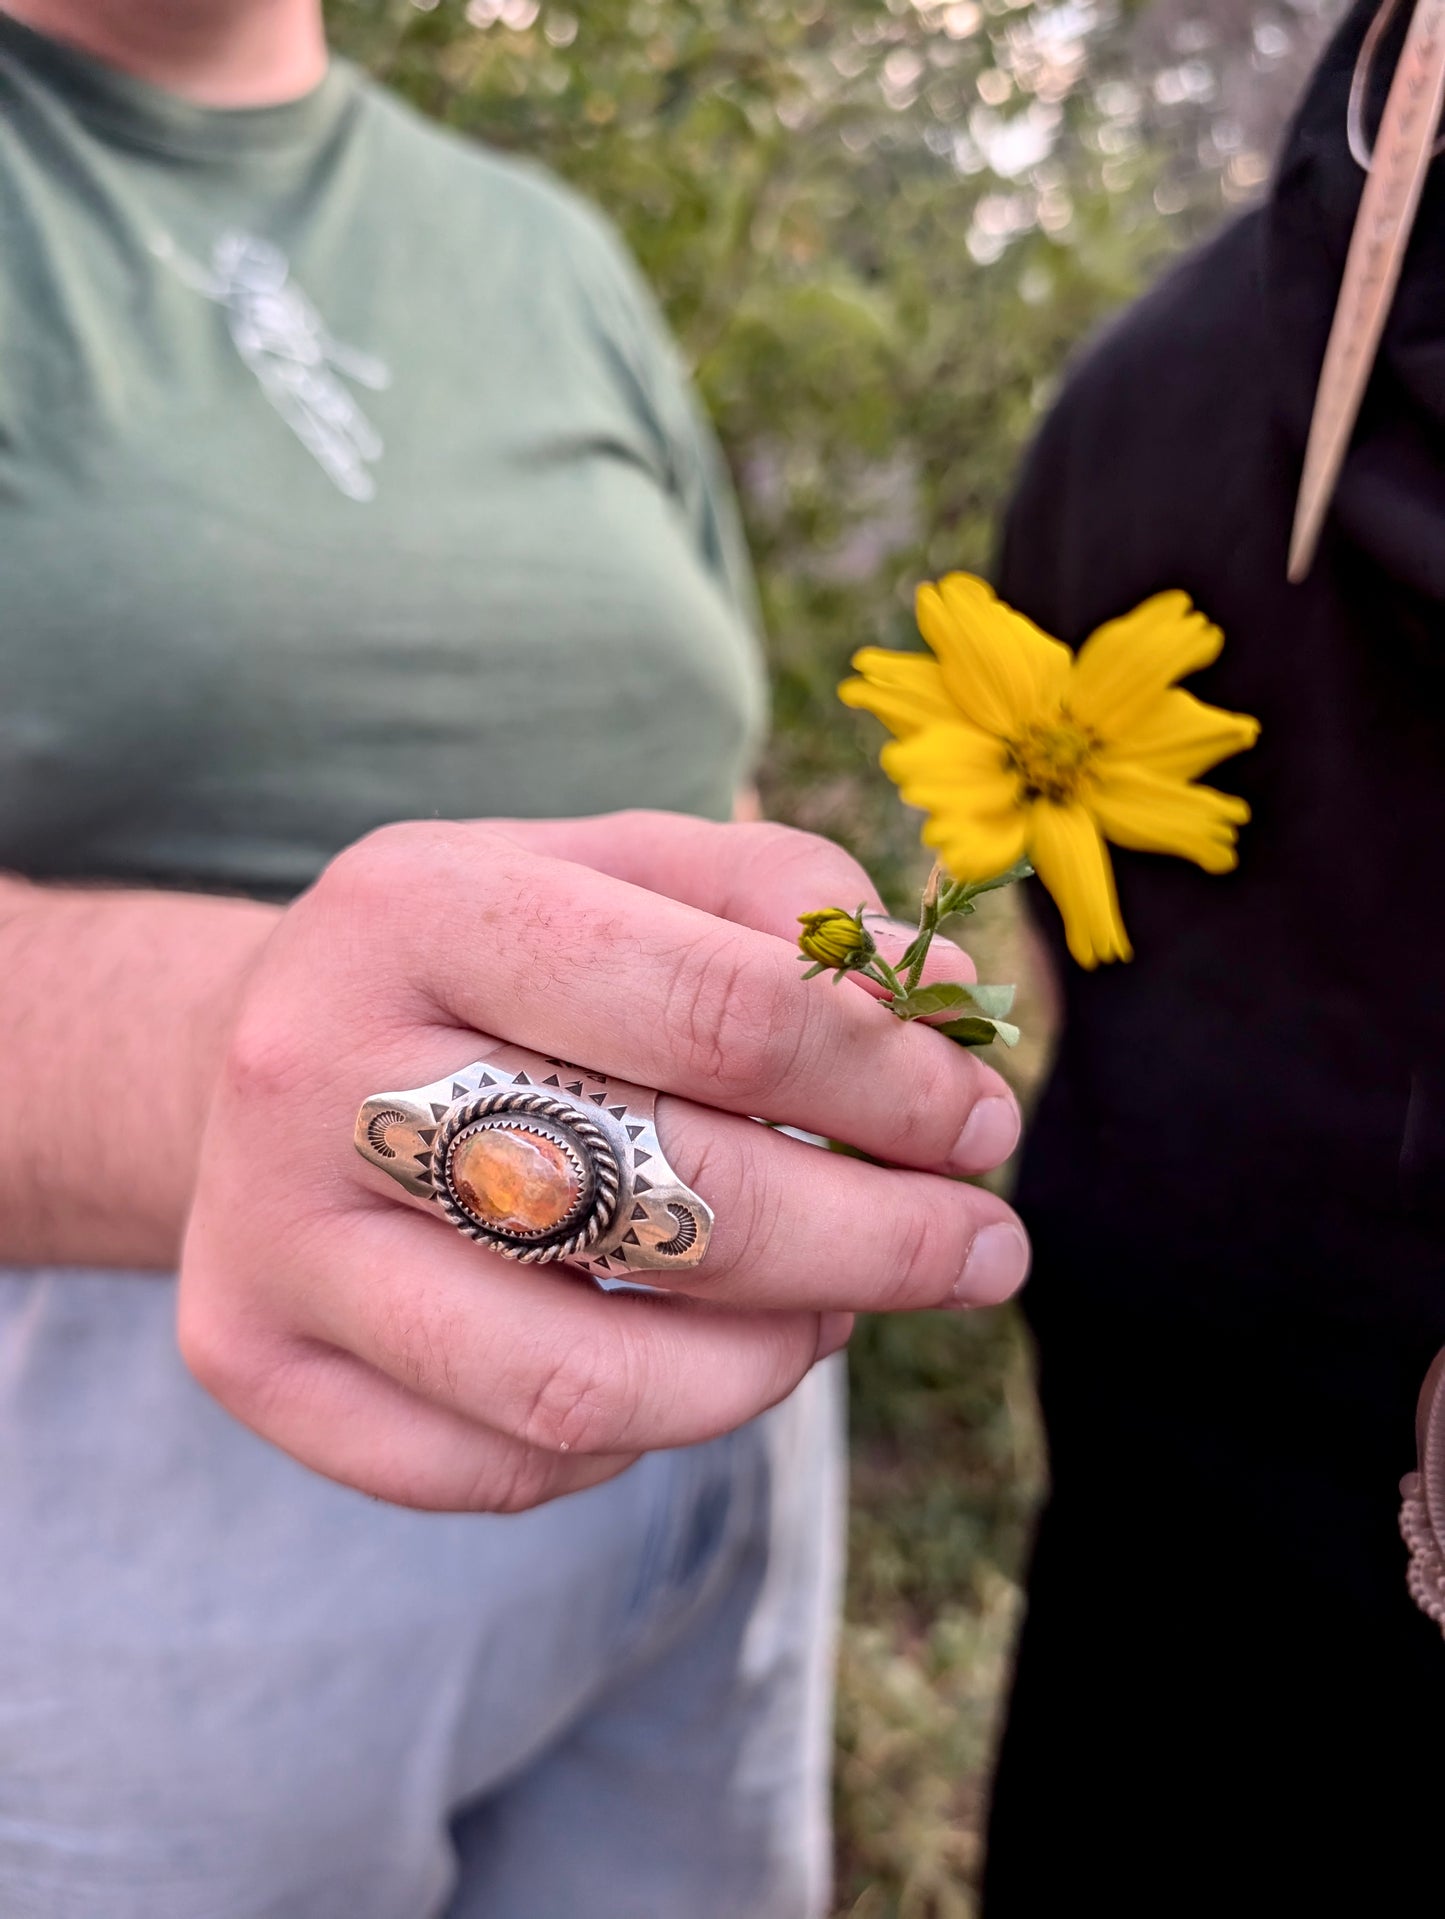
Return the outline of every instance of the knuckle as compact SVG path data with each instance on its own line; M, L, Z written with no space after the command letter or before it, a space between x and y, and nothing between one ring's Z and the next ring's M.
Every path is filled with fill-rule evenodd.
M899 1091L891 1122L893 1155L909 1165L931 1166L946 1162L966 1117L966 1102L959 1086L960 1062L952 1048L935 1040L919 1044L923 1036L903 1030L892 1036L906 1052L894 1081Z
M176 1335L182 1361L200 1386L235 1417L253 1426L259 1423L268 1405L274 1405L289 1390L295 1357L281 1350L262 1352L255 1341L204 1300L198 1301L188 1287L182 1286L177 1312Z
M291 1099L309 1078L315 1049L295 1008L286 1008L269 994L251 997L240 1011L229 1035L220 1075L226 1093L246 1104L270 1104Z
M455 882L459 866L475 868L484 860L491 863L516 853L516 846L488 827L441 820L395 821L374 829L336 855L320 875L310 897L332 910L366 920L411 906L420 895Z
M437 965L427 935L459 897L512 900L519 849L500 832L488 826L434 820L397 822L376 829L340 852L286 917L295 934L286 949L294 972L298 962L316 998L338 999L376 1009L408 1001L425 1018L433 998L428 986Z
M767 1266L777 1245L781 1228L781 1197L760 1174L742 1137L730 1126L699 1124L680 1158L686 1162L686 1181L708 1202L727 1227L718 1240L726 1246L721 1258L711 1252L702 1273L713 1280L737 1272L745 1263L750 1272Z
M177 1341L183 1362L200 1385L214 1397L226 1403L229 1397L228 1389L234 1384L239 1370L231 1343L219 1335L214 1315L204 1308L193 1303L184 1286L180 1295L177 1318Z
M767 1350L766 1372L760 1383L757 1404L758 1412L777 1405L791 1394L812 1368L816 1347L816 1322L811 1314L796 1316L780 1314Z
M594 1357L576 1345L547 1356L513 1436L545 1456L616 1450L624 1395L599 1367Z
M746 1099L770 1092L792 1069L800 1041L798 1021L802 995L784 992L777 974L755 962L750 942L741 938L712 940L688 954L674 976L664 1011L667 1027L687 1071L724 1099Z
M915 1309L934 1305L949 1293L961 1270L957 1222L949 1217L947 1208L936 1201L931 1203L920 1194L897 1206L881 1237L883 1248L877 1280L876 1308L886 1311Z
M415 876L418 866L434 857L435 849L430 836L436 829L419 828L414 822L392 823L373 830L337 854L322 871L313 890L313 897L334 908L364 910L379 894L394 887L399 871L406 869Z

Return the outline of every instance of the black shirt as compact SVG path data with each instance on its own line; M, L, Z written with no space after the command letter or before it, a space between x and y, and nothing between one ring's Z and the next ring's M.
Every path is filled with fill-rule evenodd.
M1345 102L1368 6L1356 8L1312 85L1269 201L1171 276L1091 353L1040 436L1011 511L1001 594L1068 643L1162 588L1183 587L1227 634L1222 660L1191 684L1205 700L1261 718L1261 744L1208 778L1251 802L1238 873L1212 878L1179 861L1120 852L1115 864L1135 962L1085 975L1066 958L1051 909L1041 906L1065 979L1066 1031L1025 1155L1019 1199L1037 1250L1026 1306L1036 1336L1055 1487L1040 1539L992 1837L987 1919L1061 1911L1063 1890L1090 1885L1108 1913L1261 1910L1390 1913L1430 1874L1427 1829L1445 1803L1445 1644L1409 1599L1397 1522L1399 1477L1414 1464L1414 1400L1445 1329L1445 906L1438 850L1445 845L1445 170L1432 176L1374 382L1317 565L1303 588L1285 584L1285 557L1311 403L1363 178L1344 146ZM1398 27L1379 63L1382 89L1393 69Z

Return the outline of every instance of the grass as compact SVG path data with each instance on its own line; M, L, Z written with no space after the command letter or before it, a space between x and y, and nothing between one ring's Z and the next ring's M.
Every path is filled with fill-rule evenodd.
M988 1782L1022 1600L1019 1579L1046 1471L1021 1315L1007 1309L875 1319L861 1324L850 1353L853 1425L849 1587L842 1646L836 1751L837 1919L975 1919ZM1048 1037L1043 995L1028 973L1018 900L1004 894L985 902L963 936L984 978L1019 981L1023 1044L1000 1061L1026 1101L1044 1066Z

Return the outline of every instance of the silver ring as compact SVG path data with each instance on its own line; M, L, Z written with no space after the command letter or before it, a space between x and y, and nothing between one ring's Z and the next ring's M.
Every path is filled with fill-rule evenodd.
M629 1273L690 1270L700 1264L707 1250L714 1214L668 1163L655 1128L656 1092L511 1045L497 1045L488 1056L424 1087L370 1095L359 1110L353 1141L363 1160L395 1181L409 1199L440 1215L469 1238L523 1264L565 1261L608 1282L624 1281Z

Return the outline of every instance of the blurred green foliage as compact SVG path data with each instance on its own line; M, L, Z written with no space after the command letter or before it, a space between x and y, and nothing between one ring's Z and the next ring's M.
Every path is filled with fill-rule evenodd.
M1072 347L1261 168L1230 125L1211 119L1209 75L1195 51L1141 75L1134 7L1103 0L750 0L331 0L334 41L426 111L475 136L544 161L602 205L622 228L665 306L730 460L757 562L773 666L776 730L763 785L770 812L850 843L902 905L922 875L915 828L873 768L875 729L836 704L833 688L858 645L911 643L914 584L956 566L985 569L1011 471ZM984 1780L1019 1597L1017 1577L1043 1468L1022 1343L1012 1315L1000 1313L880 1321L861 1329L853 1350L855 1483L852 1568L838 1739L839 1911L861 1919L965 1919L973 1910ZM1023 978L1020 931L1006 896L969 924L984 977ZM1010 1069L1032 1079L1043 1057L1044 1011L1025 978L1019 1016L1029 1037Z
M1152 198L1156 165L1137 133L1138 97L1106 77L1124 61L1125 16L1090 5L1045 7L865 0L574 0L567 7L530 0L334 0L334 38L420 106L464 131L543 160L604 206L622 228L661 298L710 411L742 494L772 646L778 726L766 783L775 811L861 846L896 887L910 871L914 834L877 782L859 779L874 748L866 727L838 713L832 690L854 647L909 640L913 584L950 566L984 567L1006 478L1071 345L1133 290L1170 241Z

